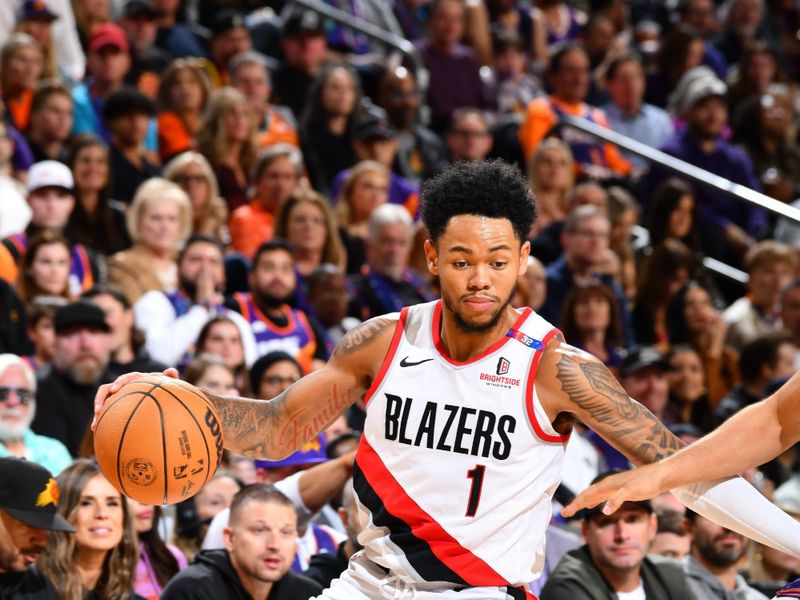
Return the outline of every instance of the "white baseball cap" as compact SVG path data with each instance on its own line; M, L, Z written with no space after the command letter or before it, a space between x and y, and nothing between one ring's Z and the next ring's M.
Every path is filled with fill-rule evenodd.
M57 187L72 191L74 187L74 180L70 169L64 164L60 162L52 160L45 160L32 165L28 172L27 183L27 189L29 193L39 189L47 187Z

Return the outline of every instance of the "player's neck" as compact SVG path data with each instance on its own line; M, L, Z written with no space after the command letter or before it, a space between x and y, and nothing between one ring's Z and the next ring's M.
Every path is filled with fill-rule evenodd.
M450 358L459 362L465 362L479 355L490 346L502 338L509 329L513 326L519 315L514 308L509 305L504 309L504 313L493 328L484 332L466 332L458 325L454 316L447 308L443 306L442 313L440 339L444 349Z

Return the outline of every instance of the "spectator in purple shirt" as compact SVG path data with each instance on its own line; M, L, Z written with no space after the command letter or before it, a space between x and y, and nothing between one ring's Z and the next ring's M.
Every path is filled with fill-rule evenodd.
M698 78L690 83L684 96L683 113L688 125L661 148L664 152L743 186L760 191L761 185L755 174L751 160L744 152L723 139L722 133L727 126L728 114L725 97L726 85L712 74ZM741 257L757 238L766 234L767 218L764 210L714 189L700 185L694 185L700 227L703 232L704 252L732 264L741 264ZM642 200L646 201L651 193L670 173L654 165L644 185Z
M430 85L428 91L427 102L431 109L431 128L439 132L444 130L455 110L464 107L490 108L489 94L479 75L480 64L474 51L470 48L459 43L464 33L465 25L465 8L462 0L433 0L429 10L429 37L417 42L424 63L430 74Z

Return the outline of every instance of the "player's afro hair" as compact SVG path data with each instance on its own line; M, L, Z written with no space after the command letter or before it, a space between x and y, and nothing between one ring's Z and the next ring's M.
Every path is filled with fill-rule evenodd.
M431 240L436 243L444 231L450 218L456 215L470 215L508 219L511 223L518 241L524 242L536 217L535 205L527 181L517 168L498 160L477 162L461 162L448 166L440 174L426 182L423 189L422 205L422 219L428 230Z

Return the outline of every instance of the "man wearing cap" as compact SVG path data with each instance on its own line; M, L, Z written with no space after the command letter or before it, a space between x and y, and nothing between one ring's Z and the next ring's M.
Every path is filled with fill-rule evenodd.
M127 83L136 87L149 96L155 99L160 81L160 75L173 59L168 53L155 45L158 29L158 12L151 0L129 0L124 4L120 25L125 33L131 47L131 68L126 78Z
M219 76L219 83L225 85L229 83L228 64L231 58L238 54L252 49L252 42L250 33L245 22L245 14L238 9L230 8L225 8L218 11L211 24L211 58Z
M285 60L273 74L273 103L289 106L296 119L302 115L313 82L325 62L328 48L322 18L312 10L304 10L291 14L285 21L282 29L281 46Z
M416 217L419 204L419 186L412 181L398 174L393 171L398 145L398 134L381 111L376 110L375 114L365 114L356 121L352 139L352 146L358 161L371 160L382 164L389 172L388 203L402 205L412 217ZM332 185L331 198L336 199L344 182L350 174L351 169L345 169L336 176Z
M35 568L34 563L39 554L45 549L47 542L47 531L58 531L73 532L74 528L56 511L59 497L59 490L55 480L45 468L21 458L0 458L0 598L17 598L58 599L59 595L52 582Z
M70 233L66 230L69 219L75 205L74 182L70 169L62 163L56 161L48 160L35 163L30 169L27 179L27 201L32 213L31 221L25 231L13 234L0 242L0 252L3 256L0 262L5 266L0 272L0 276L10 282L15 281L18 271L17 267L26 253L30 238L40 230L48 230L64 235L70 240ZM69 281L69 290L71 294L76 295L90 288L98 277L98 269L93 252L81 244L71 240L71 259Z
M17 355L5 353L0 355L0 457L14 456L27 459L40 465L57 475L73 461L63 444L57 440L31 432L30 426L36 414L36 379L34 373L24 360Z
M110 358L109 329L102 309L92 302L77 301L60 308L55 315L55 345L51 371L39 380L36 396L38 410L31 426L36 433L57 439L65 445L73 457L78 456L91 418L93 407L92 399L99 384L111 380L106 371Z
M110 137L102 118L102 107L107 97L122 86L131 67L130 48L124 32L118 25L108 22L95 26L91 31L87 47L87 76L84 82L73 88L74 114L73 135L84 133L93 133L110 143Z
M694 68L681 79L687 81L679 108L687 122L687 126L661 147L662 151L738 184L760 191L761 187L750 159L745 152L726 141L721 135L728 125L728 115L725 83L709 72L700 71L696 77ZM705 253L726 262L741 265L743 255L759 236L763 235L767 226L767 219L764 209L703 185L693 185L698 211L698 230L703 231L702 239ZM655 165L651 169L643 185L642 201L646 204L659 184L675 174ZM707 71L703 66L696 69Z
M604 515L599 508L585 511L582 522L582 533L587 544L567 553L549 578L540 595L541 600L694 600L695 596L692 592L679 564L673 560L646 555L657 531L657 522L650 501L625 502L612 516ZM599 475L593 483L611 475L613 471Z

